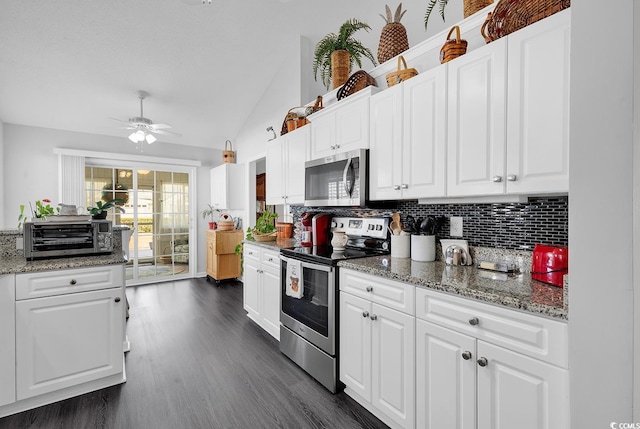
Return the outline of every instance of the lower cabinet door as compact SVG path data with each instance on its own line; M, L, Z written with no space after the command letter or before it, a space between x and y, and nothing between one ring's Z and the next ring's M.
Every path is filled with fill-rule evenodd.
M262 327L279 341L280 333L280 298L281 294L280 283L280 276L279 269L269 268L262 269L262 307L261 311L262 321Z
M25 300L16 302L16 371L17 399L20 400L117 374L123 372L123 341L124 315L126 301L122 287L96 291Z
M569 426L568 411L568 371L566 370L478 340L477 345L478 359L486 361L486 366L479 366L477 370L478 390L478 429L508 429L516 427L520 429L544 429L565 428Z
M351 390L368 402L371 401L371 321L370 317L371 309L370 301L340 291L340 367L339 372L341 381Z
M457 429L476 429L476 339L422 320L416 320L416 424L417 428L432 429L446 428Z
M15 388L15 312L14 304L15 300L15 274L8 275L0 275L0 406L12 403L16 401Z
M374 406L403 428L414 428L415 421L415 318L411 316L377 304L373 304L370 318L372 327L372 397L371 401Z
M259 268L251 261L247 257L245 251L245 257L243 277L243 305L248 314L254 321L259 322L260 309L259 306Z

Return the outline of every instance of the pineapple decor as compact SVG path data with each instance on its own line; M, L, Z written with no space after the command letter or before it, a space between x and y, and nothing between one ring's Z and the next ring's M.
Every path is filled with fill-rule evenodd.
M393 17L389 6L385 4L386 12L386 17L381 14L379 15L385 20L386 24L383 28L381 33L377 57L380 64L407 50L409 46L406 29L400 21L406 11L402 11L402 3L400 3L397 8Z

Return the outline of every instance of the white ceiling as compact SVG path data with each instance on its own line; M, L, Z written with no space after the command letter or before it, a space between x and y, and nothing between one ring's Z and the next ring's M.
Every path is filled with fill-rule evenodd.
M355 17L370 24L373 31L358 33L358 38L375 53L380 32L384 23L378 14L384 11L384 1L296 0L213 0L211 5L194 0L3 0L0 5L0 120L9 123L124 137L128 135L113 118L124 120L140 114L136 90L145 90L150 94L144 105L145 116L157 123L169 123L182 137L161 137L164 142L221 149L225 140L236 136L265 88L273 79L289 48L295 48L302 34L314 44L328 32L335 32L346 19ZM413 9L403 21L408 28L411 45L426 38L421 18L427 3L422 0L409 0ZM434 32L443 27L436 22Z

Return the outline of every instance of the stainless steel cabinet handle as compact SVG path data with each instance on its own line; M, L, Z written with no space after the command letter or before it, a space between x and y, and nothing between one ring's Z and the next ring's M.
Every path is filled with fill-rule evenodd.
M408 189L408 184L402 184L401 187L401 189Z
M469 351L464 351L462 354L462 358L465 360L470 360L472 357L472 353Z
M71 285L75 285L77 283L75 279L72 279L70 282Z
M478 365L482 367L486 367L488 363L488 360L486 358L482 357L477 360Z
M373 322L374 321L377 320L378 316L374 314L375 315L371 315L370 318Z
M507 180L512 182L517 180L517 176L513 174L511 174L507 176Z
M395 190L400 190L400 186L398 185L394 185L393 188Z
M364 311L362 315L364 318L365 318L369 317L369 313L370 312Z
M115 297L114 301L117 303L121 301L121 298L119 297Z
M500 176L494 176L492 179L492 181L497 183L502 182L502 177Z
M366 289L367 292L371 292L373 291L373 287L371 286L367 286Z
M469 324L475 326L479 324L479 319L476 317L474 317L468 320Z

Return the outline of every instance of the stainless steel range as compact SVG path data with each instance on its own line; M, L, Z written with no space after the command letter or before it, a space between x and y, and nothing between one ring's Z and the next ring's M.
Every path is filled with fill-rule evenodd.
M281 305L280 350L334 394L340 389L338 378L339 352L337 335L339 331L338 308L338 270L337 263L342 260L385 254L390 252L388 227L390 220L384 217L357 218L353 217L333 217L331 224L331 232L344 231L349 239L344 249L337 249L327 244L308 247L298 247L281 250Z

